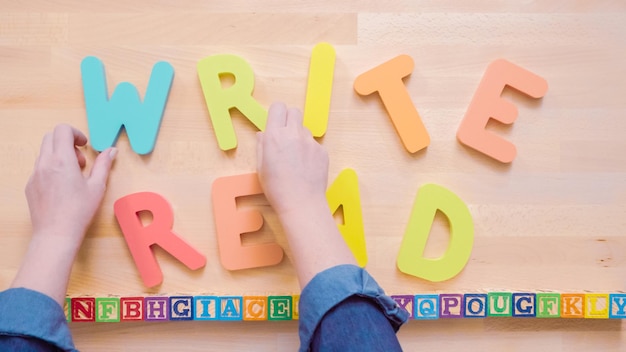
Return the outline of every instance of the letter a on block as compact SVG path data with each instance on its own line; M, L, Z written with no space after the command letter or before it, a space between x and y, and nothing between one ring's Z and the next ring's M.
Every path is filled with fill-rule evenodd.
M365 267L368 259L367 256L360 196L357 173L351 169L344 169L328 189L326 193L327 201L330 209L333 214L342 206L344 219L343 224L338 225L339 230L348 246L352 252L359 266Z
M414 153L426 147L430 144L430 137L420 117L402 80L406 76L412 73L414 65L412 58L407 55L400 55L364 73L357 77L354 83L354 88L359 95L367 95L378 92L391 120L405 147L410 153Z
M304 105L303 123L311 132L314 137L321 137L326 133L328 122L333 81L335 61L335 51L331 44L325 43L319 43L313 49L310 60L305 106Z
M501 94L505 86L509 86L533 98L541 98L546 94L548 87L546 80L504 59L499 59L489 65L470 104L457 132L457 139L462 143L503 163L509 163L513 161L517 153L515 145L493 133L485 130L488 121L492 118L504 124L511 124L515 122L518 114L517 108L512 103L502 99Z
M469 210L463 201L453 193L445 188L434 184L428 184L421 187L416 197L409 222L401 246L397 262L399 270L407 274L435 282L445 281L457 275L468 262L472 249L474 237L473 221ZM441 211L448 219L450 226L450 238L447 250L442 257L436 259L424 258L423 254L434 218L437 210Z
M168 202L160 195L150 192L141 192L129 195L119 199L114 204L114 213L126 240L128 246L142 278L144 285L148 287L156 286L162 282L163 276L157 261L150 247L156 244L180 261L191 270L196 270L206 265L206 258L200 253L175 234L172 230L174 218L172 209ZM143 211L148 211L152 213L153 221L145 227L137 214Z
M259 231L263 224L263 218L260 212L251 210L237 210L236 198L242 196L262 194L263 192L256 173L246 174L219 178L214 181L212 188L212 198L221 264L228 270L236 270L275 265L281 262L283 255L283 249L277 243L271 243L243 246L241 240L241 234Z
M144 155L152 152L154 148L174 74L174 69L169 63L162 61L154 64L143 103L136 88L130 82L123 82L118 85L109 101L104 66L102 61L95 57L90 56L83 59L81 66L82 78L89 132L93 148L98 151L102 151L116 143L122 127L124 127L128 136L131 147L136 153Z
M237 141L230 115L230 109L235 108L251 121L259 130L264 130L267 118L267 112L252 96L254 85L254 73L249 64L243 58L233 55L222 54L207 57L199 61L197 69L205 100L216 135L219 147L224 150L236 149ZM225 75L231 75L235 78L233 85L227 88L222 87L221 77Z

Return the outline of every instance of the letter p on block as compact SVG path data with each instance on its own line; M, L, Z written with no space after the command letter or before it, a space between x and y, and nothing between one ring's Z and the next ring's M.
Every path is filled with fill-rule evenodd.
M498 59L489 65L479 85L457 132L457 137L460 142L489 156L503 163L509 163L513 161L516 155L516 149L515 145L496 135L484 129L491 117L504 124L511 124L516 120L518 113L517 108L510 102L501 99L501 94L505 86L509 86L533 98L541 98L546 94L548 87L546 80L504 59Z

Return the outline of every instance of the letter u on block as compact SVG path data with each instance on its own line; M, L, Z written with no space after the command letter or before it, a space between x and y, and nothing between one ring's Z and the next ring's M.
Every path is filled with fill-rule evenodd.
M242 246L241 234L260 230L263 224L263 218L260 212L251 210L237 210L236 198L241 196L262 194L263 192L256 173L217 178L214 182L212 188L212 198L221 264L228 270L236 270L275 265L281 262L283 257L283 249L278 244L274 243Z
M443 187L432 184L428 184L421 187L418 192L401 246L397 261L398 269L407 274L435 282L445 281L455 276L464 268L468 261L472 250L474 235L473 221L470 213L464 202L452 192ZM442 257L435 259L424 258L423 254L434 218L438 209L448 218L450 225L450 238L448 248Z
M174 218L172 209L168 202L160 195L150 192L141 192L129 195L117 200L114 205L114 213L126 240L128 246L142 278L144 285L148 287L156 286L162 282L163 276L158 263L151 249L152 245L156 244L180 261L191 270L199 269L206 264L206 258L200 253L175 234L172 230ZM152 213L153 221L145 227L137 214L142 211L148 211Z
M511 124L516 120L518 113L517 108L510 102L501 99L501 94L506 85L534 98L541 98L547 93L548 85L544 79L530 72L503 59L499 59L489 65L479 85L457 132L457 139L462 143L487 155L503 163L511 163L517 154L515 145L491 132L484 130L491 117L504 124Z

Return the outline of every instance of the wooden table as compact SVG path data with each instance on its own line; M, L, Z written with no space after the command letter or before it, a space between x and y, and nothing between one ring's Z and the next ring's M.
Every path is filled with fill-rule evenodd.
M27 245L30 231L28 210L23 191L43 135L61 121L88 130L79 68L82 58L92 54L105 63L109 92L122 80L134 83L143 97L152 66L162 59L174 65L175 76L155 150L150 156L139 156L131 150L125 133L117 143L120 151L110 178L108 193L78 256L68 295L229 294L294 294L298 287L286 241L275 216L263 196L241 198L240 206L262 211L266 223L260 234L244 236L244 243L277 242L285 248L287 256L278 266L230 272L220 266L211 201L211 184L216 178L255 171L255 128L241 116L233 118L239 144L235 151L223 152L218 147L197 75L196 62L210 55L228 53L243 57L253 68L256 80L254 96L264 107L276 100L303 107L310 53L315 44L328 41L335 47L337 57L328 131L321 141L331 154L330 181L348 166L358 173L369 259L367 267L388 293L517 291L612 292L624 290L626 230L626 4L621 1L504 1L496 2L438 1L195 1L191 0L131 1L1 1L0 9L0 160L3 166L0 176L0 289L9 286ZM404 350L477 351L626 351L626 341L621 320L490 318L408 322L398 334ZM86 351L111 350L293 351L298 347L297 322L172 322L164 323L71 323L77 347ZM399 272L395 262L418 188L430 182L449 188L469 206L476 232L471 260L460 275L451 280L434 284ZM491 122L488 128L516 144L519 153L512 164L502 164L460 144L454 136L489 62L503 57L545 78L550 86L544 99L534 100L507 89L503 95L519 108L519 118L510 128ZM114 200L138 191L158 192L172 204L175 215L174 230L207 257L206 268L192 272L157 248L156 252L164 273L164 284L153 289L144 288L113 214ZM351 86L358 75L402 53L412 56L416 68L404 82L432 140L428 148L412 155L405 150L377 96L359 97ZM444 216L436 217L426 254L437 257L446 249L448 228Z

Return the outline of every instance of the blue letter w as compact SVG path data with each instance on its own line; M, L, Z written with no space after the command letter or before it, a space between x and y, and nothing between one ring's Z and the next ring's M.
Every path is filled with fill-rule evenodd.
M132 148L138 154L147 154L153 151L174 74L174 69L169 63L162 61L155 64L152 71L143 103L135 86L128 82L118 84L109 101L104 66L101 60L92 56L82 59L81 70L88 124L92 147L100 152L114 145L123 126L125 128Z

